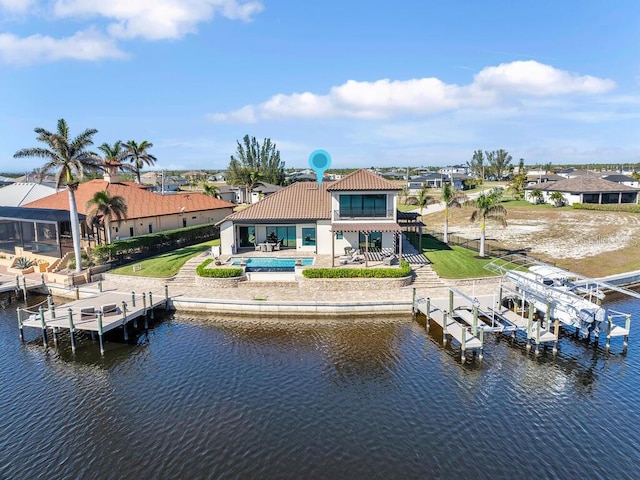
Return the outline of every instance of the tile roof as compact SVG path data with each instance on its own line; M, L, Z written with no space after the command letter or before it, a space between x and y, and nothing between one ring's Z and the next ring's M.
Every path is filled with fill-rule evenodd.
M76 193L76 202L80 213L87 214L86 204L97 191L107 190L111 196L121 196L125 198L127 205L127 218L131 219L185 212L191 212L235 207L234 204L199 193L178 194L164 195L147 191L144 186L131 182L120 182L108 183L101 179L85 182L80 184ZM69 205L67 189L25 205L25 207L59 209L68 210Z
M328 191L350 191L375 190L396 191L402 189L397 184L383 178L371 172L364 169L360 169L349 174L332 184L328 189Z
M638 189L603 179L598 177L586 176L579 176L577 177L561 180L554 182L547 182L544 184L537 184L533 186L526 187L525 190L529 190L538 189L542 191L557 191L569 193L589 193L612 192L637 192Z
M303 220L331 219L331 196L328 192L329 187L336 182L324 182L319 189L317 182L296 182L274 193L238 212L233 213L223 220L244 221Z

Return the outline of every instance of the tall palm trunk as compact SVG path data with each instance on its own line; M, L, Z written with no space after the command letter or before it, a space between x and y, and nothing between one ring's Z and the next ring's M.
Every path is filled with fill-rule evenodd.
M67 187L69 199L71 229L76 265L75 271L78 273L82 271L81 241L80 237L79 220L74 188L68 185Z
M485 256L485 225L486 223L483 219L481 226L480 248L479 254L480 258Z
M136 182L137 184L141 184L141 175L140 170L142 166L142 164L138 162L135 163L136 169ZM109 242L110 244L110 239Z
M106 239L106 243L109 244L111 243L110 221L108 218L104 218L105 235Z

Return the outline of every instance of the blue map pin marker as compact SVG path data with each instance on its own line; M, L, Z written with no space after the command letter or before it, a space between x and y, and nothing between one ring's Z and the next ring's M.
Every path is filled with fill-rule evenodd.
M331 163L331 156L324 150L320 149L312 152L309 157L309 164L312 169L316 172L318 185L320 187L322 183L324 172L330 167Z

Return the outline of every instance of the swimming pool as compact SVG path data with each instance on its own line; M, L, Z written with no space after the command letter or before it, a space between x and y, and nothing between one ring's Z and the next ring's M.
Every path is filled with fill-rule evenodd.
M303 266L313 265L315 259L311 257L290 258L274 257L231 257L229 260L232 265L236 266L240 266L243 260L246 261L246 266L245 270L248 272L293 272L295 269L296 260L300 260Z

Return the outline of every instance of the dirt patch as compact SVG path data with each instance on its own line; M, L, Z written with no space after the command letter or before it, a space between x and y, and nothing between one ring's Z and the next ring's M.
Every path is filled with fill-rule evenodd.
M583 268L593 270L595 265L602 274L616 273L637 268L635 259L640 253L640 215L622 212L603 212L552 208L547 206L531 207L507 207L507 228L491 222L487 222L486 235L488 240L492 240L509 249L519 249L529 252L534 256L556 262L576 271ZM449 233L472 239L478 239L480 235L480 224L470 222L470 217L473 210L469 207L453 210L449 223ZM428 227L437 230L442 230L443 214L435 214L427 217ZM621 262L621 256L627 259Z

